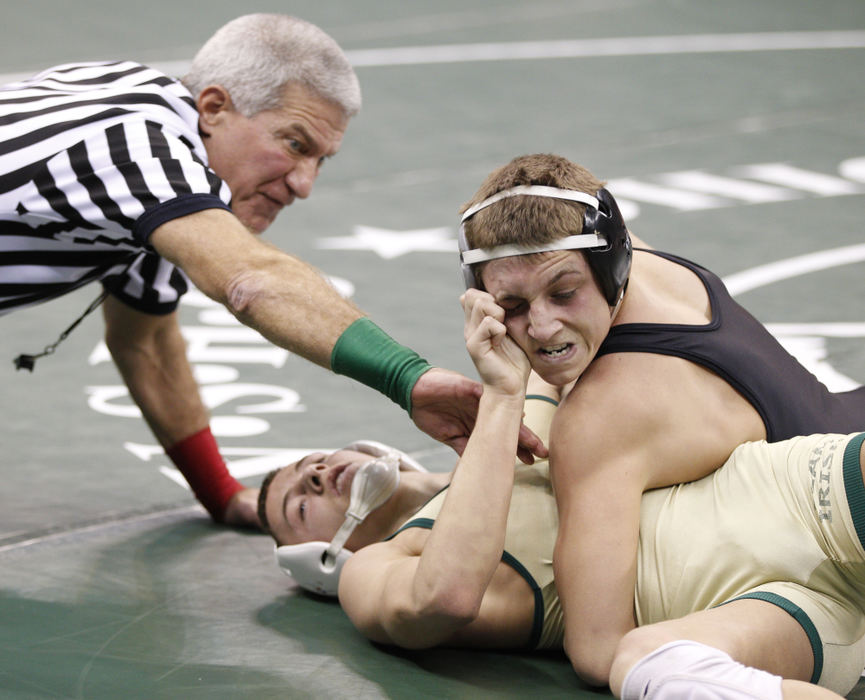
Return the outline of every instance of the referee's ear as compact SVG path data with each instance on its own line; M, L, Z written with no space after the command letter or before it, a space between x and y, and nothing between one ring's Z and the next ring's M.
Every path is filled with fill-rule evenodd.
M227 90L219 84L206 86L199 94L196 100L196 107L200 117L200 129L206 135L211 135L212 129L218 127L227 114L235 111L231 98Z

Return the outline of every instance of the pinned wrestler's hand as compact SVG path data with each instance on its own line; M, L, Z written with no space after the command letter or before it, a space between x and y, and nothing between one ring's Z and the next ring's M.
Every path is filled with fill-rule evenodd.
M484 389L481 384L453 371L433 367L421 376L412 389L412 419L419 428L437 440L448 445L461 455L464 450L477 416L478 403ZM526 465L534 462L534 456L544 458L549 454L539 437L522 424L519 436L518 456Z
M259 488L245 488L232 496L225 509L222 520L225 524L235 527L262 529L257 510Z

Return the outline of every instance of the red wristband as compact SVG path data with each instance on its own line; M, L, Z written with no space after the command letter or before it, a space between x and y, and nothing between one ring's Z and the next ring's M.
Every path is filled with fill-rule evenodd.
M229 501L234 495L245 487L230 475L221 456L216 442L208 426L200 431L184 439L167 449L166 453L184 476L198 499L216 521L221 522Z

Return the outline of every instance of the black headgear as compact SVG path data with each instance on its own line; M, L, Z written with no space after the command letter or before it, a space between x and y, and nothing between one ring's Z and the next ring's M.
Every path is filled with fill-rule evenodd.
M459 242L461 265L467 289L481 287L472 270L472 265L497 258L560 250L585 249L587 260L609 305L614 308L620 301L626 287L631 265L632 247L628 231L614 198L606 189L602 188L594 196L575 190L533 185L521 185L501 191L466 210L461 219ZM479 211L505 198L520 195L540 196L580 202L586 205L582 234L570 236L537 246L503 245L485 249L468 249L465 233L465 222Z

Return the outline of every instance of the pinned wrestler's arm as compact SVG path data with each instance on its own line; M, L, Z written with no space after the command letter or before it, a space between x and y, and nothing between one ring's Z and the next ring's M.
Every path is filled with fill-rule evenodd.
M389 541L364 548L349 559L341 574L339 592L340 602L354 624L372 640L416 649L469 640L475 645L526 642L531 624L531 593L523 582L525 595L512 599L513 572L501 564L517 446L529 369L528 359L507 335L501 319L477 309L466 309L466 343L484 384L476 425L453 476L441 511L430 531L405 530Z

